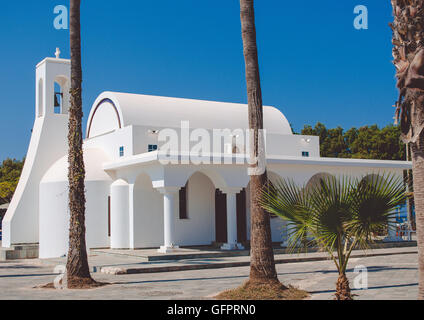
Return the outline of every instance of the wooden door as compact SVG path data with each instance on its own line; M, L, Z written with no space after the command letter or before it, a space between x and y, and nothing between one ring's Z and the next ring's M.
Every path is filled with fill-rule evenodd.
M227 214L226 195L221 192L220 190L216 189L215 196L215 218L216 240L217 243L227 243Z

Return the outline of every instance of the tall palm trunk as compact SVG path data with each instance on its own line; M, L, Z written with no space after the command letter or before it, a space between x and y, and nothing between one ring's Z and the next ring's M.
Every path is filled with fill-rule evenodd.
M68 156L69 168L68 174L69 184L69 199L70 217L69 240L69 248L67 264L67 274L68 288L81 288L94 282L90 275L86 247L85 235L86 231L85 226L85 189L84 185L85 173L82 144L83 143L82 132L82 78L81 55L80 14L80 0L70 0L70 38L71 60L71 97L69 113L69 132L68 136L69 152Z
M254 138L250 147L251 158L257 158L265 155L261 151L264 147L264 137L259 133L263 128L263 110L259 68L257 48L254 9L254 0L240 0L241 12L242 35L246 68L246 73L248 100L249 124L250 129L254 131ZM265 171L262 175L251 175L250 182L250 189L251 233L251 257L250 282L261 282L278 281L276 272L271 238L270 219L269 214L260 206L260 199L263 189L267 183L267 175Z
M391 0L393 8L394 22L390 25L393 31L393 48L394 62L397 70L398 86L400 93L399 101L397 103L397 118L400 119L403 139L405 143L410 143L412 152L413 170L413 181L414 197L416 213L416 222L418 246L419 278L419 291L418 298L424 301L424 134L423 130L424 126L424 4L422 0Z

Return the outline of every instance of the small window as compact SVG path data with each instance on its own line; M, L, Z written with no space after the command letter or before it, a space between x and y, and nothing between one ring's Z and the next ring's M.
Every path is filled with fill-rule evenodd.
M310 156L309 152L303 151L302 153L302 157L309 157Z
M156 145L148 145L148 152L153 152L158 150L158 146Z
M120 157L124 157L124 148L122 145L119 149L119 153Z
M185 187L181 188L179 194L179 219L182 220L187 220L188 218L188 182Z

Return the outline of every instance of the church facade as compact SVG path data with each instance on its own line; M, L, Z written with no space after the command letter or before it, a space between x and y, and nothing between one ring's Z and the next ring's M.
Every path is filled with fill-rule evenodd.
M88 118L84 148L86 175L86 209L87 247L126 249L155 248L164 253L171 252L180 247L220 244L223 250L241 249L250 238L249 183L247 151L249 143L248 124L248 109L247 105L109 92L104 92L95 100ZM61 257L67 253L69 220L67 170L67 139L70 75L70 61L57 57L44 59L36 68L36 93L35 120L25 164L19 184L3 221L3 248L17 244L39 244L39 258ZM337 175L346 174L360 178L370 174L391 173L402 176L403 170L411 168L411 163L402 161L390 161L320 158L318 137L294 135L285 116L276 108L264 106L264 126L266 130L266 163L269 179L290 178L300 184L306 184L323 175ZM286 225L280 218L271 218L273 242L285 242ZM223 139L215 136L216 131L224 132ZM200 142L201 138L210 136L214 139ZM167 143L167 153L161 152ZM165 133L169 140L162 139Z

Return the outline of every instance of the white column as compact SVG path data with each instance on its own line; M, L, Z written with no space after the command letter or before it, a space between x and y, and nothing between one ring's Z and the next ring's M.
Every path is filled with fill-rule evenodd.
M166 187L168 188L159 188L158 191L162 193L164 198L164 245L159 248L158 252L162 253L166 253L173 252L174 250L180 248L176 245L175 232L175 214L174 210L175 206L175 198L180 187L172 188Z
M127 182L123 180L116 180L111 186L111 249L129 249L129 240L128 236L129 230L129 222L128 218L129 206L129 198L128 194L129 190L129 187Z
M235 250L239 249L242 250L245 248L237 242L237 194L241 192L242 189L238 188L225 189L221 190L226 194L227 202L226 200L227 206L227 242L220 248L223 250Z
M129 198L129 208L128 212L129 216L128 218L129 224L129 230L128 234L129 240L129 248L131 249L135 249L135 233L134 229L135 205L134 200L135 202L135 185L136 179L133 179L129 181L129 188L128 192Z

